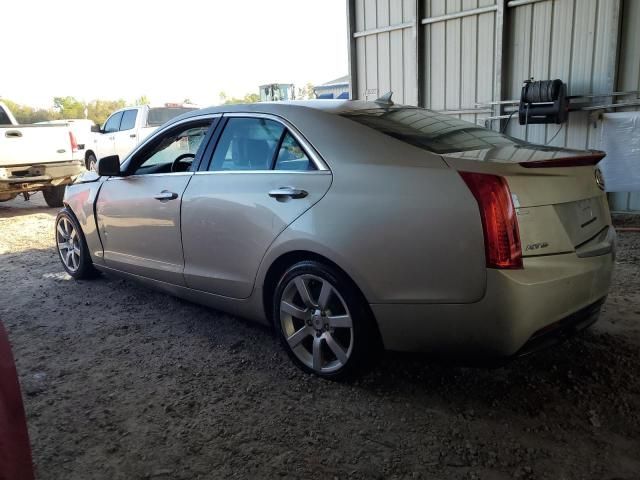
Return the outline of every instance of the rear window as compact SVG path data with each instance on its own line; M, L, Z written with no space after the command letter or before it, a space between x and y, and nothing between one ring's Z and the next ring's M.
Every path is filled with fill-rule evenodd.
M159 126L165 123L175 117L187 112L191 111L196 110L196 108L174 107L163 107L159 108L150 108L147 121L148 126Z
M402 141L437 154L486 149L501 146L523 145L526 143L495 131L478 126L472 123L460 120L449 115L440 114L429 110L415 107L392 107L357 110L340 114L342 116L374 129L380 132Z

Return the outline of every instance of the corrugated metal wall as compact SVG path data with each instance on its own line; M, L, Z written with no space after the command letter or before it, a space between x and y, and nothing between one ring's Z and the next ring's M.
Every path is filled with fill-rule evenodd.
M413 23L415 19L416 4L415 0L355 0L355 31L354 31L357 67L356 85L359 98L374 99L388 91L393 91L395 101L407 104L417 104L416 67L416 38Z
M509 8L509 22L507 66L506 98L519 99L523 80L532 77L539 79L561 78L567 85L569 95L610 92L614 91L615 55L617 42L620 4L617 0L551 0ZM577 148L596 148L600 131L596 128L589 128L588 112L572 112L566 125L558 133L559 125L547 125L521 126L516 122L510 122L508 134L537 143L546 143L558 132L551 145L567 145ZM613 101L610 97L605 100L609 103Z
M472 122L483 123L486 117L507 114L514 106L496 104L500 101L519 99L523 80L533 77L540 80L559 78L567 83L569 95L596 94L640 89L640 0L442 0L347 0L350 21L352 97L372 99L392 90L395 102L418 105L451 114ZM579 148L597 148L599 141L598 118L596 112L571 112L569 120L561 129L556 125L519 126L516 114L507 127L509 134L535 142ZM599 104L615 103L613 96L594 99ZM491 122L492 129L504 127L504 120Z
M621 44L619 58L617 76L617 91L640 91L640 0L626 0L623 5L623 10L620 40ZM613 210L640 211L640 191L630 193L615 193L610 195L610 203ZM640 98L637 94L617 98L620 101L631 101ZM640 107L627 107L619 109L623 111L640 110Z
M424 21L430 22L421 24L423 49L426 60L423 65L424 73L421 87L424 91L422 105L437 111L463 112L477 109L476 103L489 102L500 97L495 93L496 59L494 54L496 43L496 17L497 13L495 0L422 0L424 4ZM491 114L491 108L483 112L459 113L458 117L474 123ZM445 16L485 8L480 13L447 20Z

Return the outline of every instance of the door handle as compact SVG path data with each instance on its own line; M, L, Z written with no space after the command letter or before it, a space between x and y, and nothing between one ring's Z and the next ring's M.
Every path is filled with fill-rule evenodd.
M22 137L22 132L15 130L10 130L5 132L5 137L10 138L17 138Z
M171 192L167 190L164 190L158 194L154 195L154 198L162 202L166 202L167 201L176 199L178 196L178 194L174 192Z
M308 194L308 192L304 190L298 189L291 187L281 187L281 188L269 191L268 194L271 197L278 199L282 199L288 197L294 199L305 198Z
M136 134L130 134L130 138L136 138Z

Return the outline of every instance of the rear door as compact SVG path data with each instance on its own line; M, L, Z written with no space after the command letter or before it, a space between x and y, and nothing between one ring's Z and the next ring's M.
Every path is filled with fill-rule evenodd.
M137 117L139 113L138 109L123 110L122 119L120 123L119 131L114 133L114 144L115 154L119 155L120 159L124 160L129 153L133 150L138 143L138 136L136 126Z
M183 270L184 265L181 240L180 215L182 197L201 155L214 118L202 118L195 120L185 121L157 135L132 155L123 165L124 176L109 178L101 187L96 204L96 217L104 252L105 265L118 270L178 285L184 285Z
M260 263L269 246L286 227L323 197L331 183L331 173L316 153L293 127L280 119L269 115L228 115L211 151L206 169L194 175L183 197L182 214L182 236L184 251L186 285L192 288L234 298L246 298L251 294Z

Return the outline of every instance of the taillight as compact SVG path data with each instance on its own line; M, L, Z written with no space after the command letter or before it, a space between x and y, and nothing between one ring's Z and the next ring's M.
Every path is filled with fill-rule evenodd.
M516 213L506 180L501 176L471 172L459 172L474 196L479 206L484 236L487 267L503 269L518 269L523 268L522 257L522 252Z
M69 136L71 147L72 152L74 153L78 151L78 145L74 134L72 133L74 132L69 131Z

